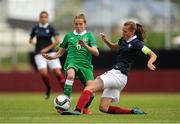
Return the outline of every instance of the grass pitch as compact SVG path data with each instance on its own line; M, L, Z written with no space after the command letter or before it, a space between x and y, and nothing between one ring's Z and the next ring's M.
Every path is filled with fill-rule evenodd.
M6 93L0 93L0 123L57 123L95 123L155 123L153 122L160 123L171 123L180 122L180 94L153 94L147 93L149 94L143 94L125 93L121 95L121 99L120 103L116 103L116 105L121 105L122 107L126 107L131 108L137 106L149 114L145 115L117 115L107 114L99 112L98 108L100 96L100 94L97 94L91 106L91 109L93 113L92 115L68 116L64 116L60 115L55 111L53 103L53 98L59 94L53 94L49 100L43 100L43 94L39 93L23 93L13 94L9 93L5 94ZM73 94L73 100L71 109L73 109L80 94Z

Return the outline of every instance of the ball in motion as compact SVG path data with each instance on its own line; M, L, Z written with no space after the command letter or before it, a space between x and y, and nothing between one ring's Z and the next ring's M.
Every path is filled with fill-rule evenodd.
M54 100L54 104L56 109L59 110L60 110L64 111L69 109L71 105L71 101L69 97L65 95L58 95Z

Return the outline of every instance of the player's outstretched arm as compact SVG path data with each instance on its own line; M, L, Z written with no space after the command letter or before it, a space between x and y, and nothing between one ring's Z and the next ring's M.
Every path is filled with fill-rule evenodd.
M99 52L97 48L95 47L91 47L84 43L85 42L81 40L80 39L78 43L83 47L84 47L89 50L90 53L95 56L99 56Z
M87 46L87 48L91 54L93 54L95 56L99 56L99 52L97 48L95 47L93 47Z
M153 64L156 60L157 59L157 55L152 51L150 51L147 53L150 57L150 59L148 61L147 66L150 70L154 71L156 68Z
M117 44L115 44L110 41L109 40L107 36L103 33L100 33L100 35L102 39L107 45L109 48L114 49L118 49L119 47L119 45Z
M55 59L60 57L64 54L66 50L64 48L60 48L56 53L57 54L52 55L54 56L44 53L42 55L43 57L49 60Z

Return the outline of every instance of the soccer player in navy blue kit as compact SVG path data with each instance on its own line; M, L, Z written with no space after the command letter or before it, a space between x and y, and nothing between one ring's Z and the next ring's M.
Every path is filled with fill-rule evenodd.
M51 88L49 79L48 75L48 71L47 66L48 65L57 78L60 84L62 89L64 88L65 77L61 71L61 64L59 60L59 59L50 60L46 60L42 55L44 53L48 53L52 55L56 53L55 52L54 48L59 44L60 40L59 34L48 22L48 14L46 11L42 11L40 14L39 19L39 24L38 24L34 26L30 35L29 43L35 45L35 62L40 73L43 81L46 87L46 94L45 99L48 99L50 95ZM53 37L54 37L54 41L53 43L51 39ZM36 42L35 44L34 37L36 37Z
M104 90L100 101L99 111L107 113L112 114L146 114L138 108L129 109L111 105L112 102L118 102L119 100L120 94L127 82L127 79L128 73L137 55L141 52L142 52L146 55L150 55L150 59L148 61L147 66L150 70L154 71L156 69L154 65L153 64L155 61L157 57L155 53L148 48L148 47L144 45L145 36L145 32L142 26L142 25L134 23L133 21L128 21L124 23L122 31L122 37L119 41L117 45L109 41L107 37L102 32L100 35L104 42L112 49L117 49L119 50L116 58L116 64L113 65L111 70L110 70L103 74L97 77L87 85L80 97L76 107L75 111L65 111L61 114L66 115L80 115L81 113L82 108L86 105L90 98L93 93L100 90Z

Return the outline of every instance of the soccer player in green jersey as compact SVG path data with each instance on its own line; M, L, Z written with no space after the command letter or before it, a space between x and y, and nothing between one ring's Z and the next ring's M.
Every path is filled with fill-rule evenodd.
M43 56L47 59L55 59L60 57L65 53L63 52L67 51L67 56L66 61L64 67L67 77L64 88L64 94L68 96L69 97L71 97L73 83L74 81L74 79L79 79L84 85L85 86L87 85L89 81L94 79L93 72L93 66L91 62L92 60L92 55L97 56L99 55L99 52L97 48L96 41L93 35L89 32L87 32L86 27L86 19L84 15L85 14L80 14L74 17L74 28L75 30L66 34L58 52L53 56L52 56L48 54L43 54ZM90 110L88 108L94 96L93 94L92 97L84 108L84 114L91 114Z

